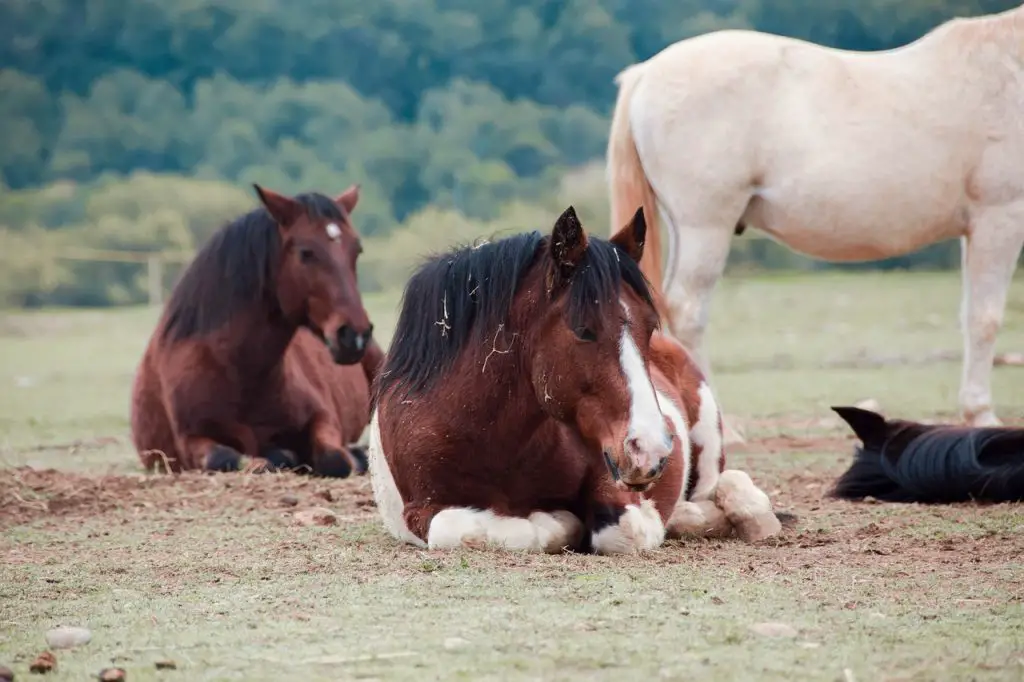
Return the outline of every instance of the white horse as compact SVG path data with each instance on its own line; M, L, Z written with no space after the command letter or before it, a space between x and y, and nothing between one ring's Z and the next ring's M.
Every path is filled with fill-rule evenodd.
M961 310L964 350L959 403L963 418L972 425L999 425L990 397L995 338L1002 324L1007 294L1024 240L1024 6L999 14L947 21L910 45L888 51L855 53L754 31L726 30L679 41L648 60L628 67L615 78L619 88L607 153L613 225L624 225L640 205L665 225L669 241L664 277L658 224L649 230L643 270L653 283L663 283L663 312L674 335L690 349L710 382L710 369L702 346L712 291L723 272L733 234L749 226L761 230L795 251L832 262L873 260L903 254L943 239L961 237L963 284Z

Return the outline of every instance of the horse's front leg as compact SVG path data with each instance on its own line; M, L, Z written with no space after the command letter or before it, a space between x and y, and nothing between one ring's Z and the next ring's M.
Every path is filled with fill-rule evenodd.
M215 429L191 430L180 438L180 448L186 455L192 464L191 468L214 472L231 472L240 470L243 456L252 457L254 464L262 465L263 461L259 456L258 442L252 429L242 423L219 423ZM210 431L215 431L217 435L211 435Z
M963 293L960 313L964 347L959 402L962 416L969 425L980 427L1001 425L992 406L991 383L996 337L1002 325L1008 291L1024 241L1024 209L1013 210L1002 208L992 208L980 213L972 226L972 233L961 240Z
M310 427L312 443L312 463L313 473L326 477L346 478L353 474L365 474L368 468L366 453L359 447L346 445L343 441L342 433L336 421L330 413L325 410L318 409L314 414Z
M663 544L666 537L666 526L653 499L645 499L638 493L626 492L616 487L609 477L602 476L592 494L589 523L591 549L598 554L632 554L656 548Z

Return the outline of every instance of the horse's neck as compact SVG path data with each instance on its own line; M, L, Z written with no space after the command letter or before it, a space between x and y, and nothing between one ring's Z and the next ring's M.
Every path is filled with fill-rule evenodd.
M287 349L299 327L259 308L255 308L237 316L224 335L220 350L232 366L240 369L243 383L248 381L261 382L274 373L282 371L284 358Z

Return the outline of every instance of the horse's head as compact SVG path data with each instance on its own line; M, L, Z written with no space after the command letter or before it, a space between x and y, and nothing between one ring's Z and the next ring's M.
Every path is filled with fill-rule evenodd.
M371 338L373 328L362 302L357 280L356 261L362 250L359 237L348 218L358 202L359 188L355 184L332 201L323 197L287 197L256 185L256 190L262 202L279 227L281 239L281 260L278 272L277 294L283 313L291 319L295 319L321 337L328 346L335 361L340 364L355 364L361 360Z
M609 241L587 236L571 206L556 222L547 247L546 290L547 305L538 307L530 345L533 350L532 379L537 399L548 414L575 427L594 452L604 460L617 484L635 490L645 490L658 479L674 447L673 436L661 412L648 367L651 337L659 321L639 265L647 228L642 210Z

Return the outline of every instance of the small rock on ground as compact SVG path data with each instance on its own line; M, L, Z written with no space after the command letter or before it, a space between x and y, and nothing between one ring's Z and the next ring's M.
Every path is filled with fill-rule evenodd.
M460 637L450 637L445 639L443 645L445 649L449 651L462 648L469 644L469 641Z
M332 526L338 523L337 516L330 510L320 507L313 507L315 508L305 509L294 513L296 521L301 524L307 526Z
M60 627L49 630L46 634L46 642L51 649L70 649L88 644L91 640L91 634L90 630L80 627Z
M126 680L127 676L125 670L118 668L108 668L100 671L99 678L100 682L120 682Z
M29 669L31 673L40 674L45 674L50 672L56 668L57 662L53 653L49 651L44 651L36 657Z
M299 500L297 496L290 494L284 494L280 499L280 503L285 506L291 507L298 506Z
M766 637L796 637L798 633L796 629L786 623L774 622L765 622L752 625L748 628L756 634Z
M163 659L155 662L155 668L158 670L174 670L178 668L175 661L168 659Z

